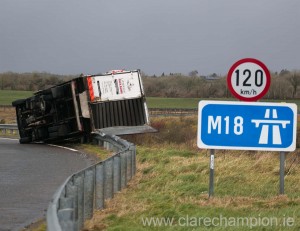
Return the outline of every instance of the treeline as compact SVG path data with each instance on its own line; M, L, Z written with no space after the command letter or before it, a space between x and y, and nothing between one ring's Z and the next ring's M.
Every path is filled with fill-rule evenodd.
M169 97L174 98L178 97L189 98L204 98L215 97L213 98L222 97L229 97L229 93L226 86L226 79L222 77L212 80L208 80L202 77L195 76L171 75L166 75L159 77L150 77L146 76L143 78L144 88L147 96L164 97Z
M58 75L52 74L44 72L40 73L35 72L33 73L21 73L8 72L4 73L0 73L0 89L3 90L20 90L33 91L42 90L52 86L55 85L62 83L75 77L76 76Z
M206 77L202 76L199 76L197 71L193 71L188 74L190 75L175 74L171 73L167 75L163 73L161 76L149 76L142 73L145 92L147 96L160 97L207 98L227 98L232 97L227 87L226 77L214 74ZM57 75L43 72L44 73L18 73L9 72L5 73L0 73L0 90L24 90L33 91L42 90L55 85L62 83L78 76ZM265 98L270 99L289 99L300 98L300 71L293 71L283 70L279 73L272 73L271 86Z
M167 75L163 74L159 77L153 76L144 76L143 80L144 84L144 88L147 96L166 97L178 97L201 98L228 98L232 96L227 86L226 76L218 76L215 74L206 77L194 75L185 76L180 74L173 74ZM300 98L300 71L293 71L283 70L279 73L271 73L271 85L268 92L264 98L269 99L289 99Z

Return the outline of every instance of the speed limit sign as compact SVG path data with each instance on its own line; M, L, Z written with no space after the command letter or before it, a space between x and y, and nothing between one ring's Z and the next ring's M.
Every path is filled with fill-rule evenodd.
M270 72L266 66L260 61L256 59L250 58L246 58L240 60L233 64L228 73L227 78L227 84L232 94L237 98L243 101L256 101L264 96L267 92L270 86L271 80Z

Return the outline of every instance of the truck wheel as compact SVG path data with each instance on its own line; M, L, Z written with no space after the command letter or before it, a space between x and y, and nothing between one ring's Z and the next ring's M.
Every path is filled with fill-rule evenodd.
M22 144L30 143L31 142L31 138L29 137L23 137L19 139L19 143Z
M52 127L48 127L48 131L49 133L56 132L59 130L59 126L54 126Z
M49 133L49 138L57 138L59 134L57 133L59 132L51 132L53 133Z
M36 133L38 137L38 139L43 139L47 138L48 134L47 129L44 127L40 127L42 128L38 128L36 131Z
M18 99L20 100L16 100L12 102L12 106L16 107L17 106L22 104L27 100L25 99Z
M41 97L44 101L48 101L53 99L53 98L51 94L46 94L48 95L44 95Z
M59 137L66 136L69 132L69 130L67 126L65 125L59 125L57 126L49 127L48 130L49 134L49 138Z

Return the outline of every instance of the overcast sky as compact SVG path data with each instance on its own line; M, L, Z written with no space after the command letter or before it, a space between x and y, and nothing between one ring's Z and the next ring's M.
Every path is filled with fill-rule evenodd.
M198 70L199 74L206 75L214 73L226 75L231 65L239 59L251 57L261 60L272 71L280 71L281 69L300 70L300 0L122 0L0 0L0 72L12 71L21 72L44 71L59 74L94 74L114 69L140 69L148 75L175 72L186 74L193 70Z

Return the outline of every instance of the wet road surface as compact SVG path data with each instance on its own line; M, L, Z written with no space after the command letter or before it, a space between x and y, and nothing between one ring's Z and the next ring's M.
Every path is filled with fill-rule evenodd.
M4 139L0 138L0 231L17 230L21 230L26 226L35 221L44 217L48 204L56 190L65 180L69 175L90 165L92 161L79 153L61 148L49 146L44 144L19 144L18 140Z

